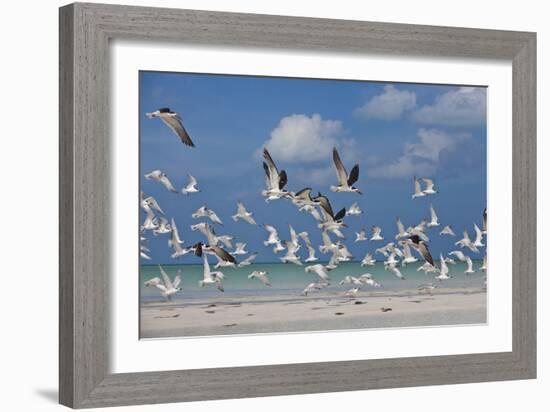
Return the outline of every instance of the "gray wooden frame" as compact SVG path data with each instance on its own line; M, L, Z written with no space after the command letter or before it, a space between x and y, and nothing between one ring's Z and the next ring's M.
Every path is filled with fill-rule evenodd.
M76 408L266 396L534 378L536 374L536 47L535 33L259 15L77 3L60 8L60 347L59 396L62 404ZM108 273L109 251L108 220L109 142L109 40L114 38L172 41L205 45L221 45L362 53L407 54L440 57L505 59L513 64L513 348L512 352L281 365L120 374L109 374Z

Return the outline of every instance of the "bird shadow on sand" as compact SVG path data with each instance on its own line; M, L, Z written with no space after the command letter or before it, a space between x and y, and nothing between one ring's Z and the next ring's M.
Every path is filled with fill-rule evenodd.
M59 396L58 391L57 389L38 389L34 392L42 398L50 402L58 404L59 400Z

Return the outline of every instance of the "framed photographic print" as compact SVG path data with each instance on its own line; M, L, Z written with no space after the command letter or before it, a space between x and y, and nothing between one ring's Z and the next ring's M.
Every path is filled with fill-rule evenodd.
M486 137L486 87L470 86L376 83L360 81L156 72L140 72L140 147L141 239L140 338L423 326L486 323ZM189 115L184 115L187 106L202 123L203 143L197 141ZM169 104L181 111L163 107ZM145 112L144 108L162 108Z
M76 408L533 378L536 372L535 213L535 98L536 36L531 33L76 3L60 9L60 403Z

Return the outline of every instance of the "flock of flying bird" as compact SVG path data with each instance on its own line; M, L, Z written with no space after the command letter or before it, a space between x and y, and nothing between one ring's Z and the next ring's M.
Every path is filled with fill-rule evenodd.
M331 256L327 264L318 263L317 250L313 245L307 232L298 232L289 224L289 240L281 240L278 230L272 225L266 224L262 225L267 232L267 239L263 242L265 247L270 247L283 263L290 263L301 266L305 264L305 272L314 274L316 278L303 289L302 296L330 286L330 272L342 262L352 261L354 257L343 242L346 217L363 215L357 202L335 213L327 196L320 193L314 196L311 188L307 187L297 192L286 190L288 179L286 172L278 169L268 150L263 148L263 167L265 175L265 188L261 193L267 203L276 200L290 201L301 212L311 215L321 233L322 243L318 248L318 252ZM146 215L140 230L140 254L143 259L149 260L146 235L149 230L155 235L167 234L173 260L191 253L203 259L203 277L198 286L214 286L223 292L224 273L218 269L250 266L258 254L246 251L246 243L237 242L233 248L233 235L218 235L213 225L223 225L223 220L211 209L203 206L190 216L203 221L190 226L191 230L200 232L204 239L189 247L184 247L174 218L169 220L155 198L141 194L140 205ZM419 224L405 228L400 218L396 219L397 233L390 242L367 254L361 261L361 267L376 265L376 253L384 256L384 267L398 278L405 279L399 268L423 260L418 270L431 275L440 282L451 278L448 264L455 264L457 260L466 263L466 276L475 272L472 259L463 250L479 254L487 231L487 213L484 209L482 228L474 222L475 239L470 238L468 230L464 229L462 238L455 243L458 249L450 252L447 256L439 255L439 268L430 252L428 230L441 226L434 207L430 203L430 218L422 220ZM338 183L329 187L333 193L347 192L363 194L355 185L359 178L359 164L354 164L349 175L335 147L332 154ZM195 146L184 127L180 116L166 107L145 115L151 118L159 117L187 146ZM157 287L164 298L169 299L181 290L181 270L172 280L159 264L160 276L145 282L145 286ZM361 288L367 286L375 288L381 286L370 273L365 273L357 276L346 276L339 284L353 286L344 294L354 298ZM414 177L414 188L413 199L437 194L433 180ZM144 175L147 180L157 181L173 194L179 192L162 170L154 170ZM364 229L356 233L355 242L371 241L380 243L385 239L379 226L372 226L370 237ZM258 226L252 213L239 200L236 212L231 219ZM200 192L198 181L190 174L189 181L181 190L182 194L189 195ZM272 286L267 271L254 270L249 274L248 279L257 279L267 286ZM418 286L419 291L431 294L436 287L433 282ZM438 231L441 236L455 236L453 228L449 224ZM207 255L215 256L217 262L212 271ZM307 250L307 257L303 258L297 253L304 245ZM486 253L480 270L486 272ZM238 261L244 254L249 256Z

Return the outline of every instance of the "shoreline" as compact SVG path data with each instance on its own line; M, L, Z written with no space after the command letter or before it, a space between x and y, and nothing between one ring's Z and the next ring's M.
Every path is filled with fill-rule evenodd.
M416 290L393 292L360 292L356 298L345 297L341 292L324 292L306 296L283 295L250 297L220 297L220 299L205 299L201 301L147 302L142 304L140 316L140 338L190 337L247 334L298 332L399 327L438 326L487 323L486 292L479 289L454 289L432 294L420 293Z

